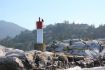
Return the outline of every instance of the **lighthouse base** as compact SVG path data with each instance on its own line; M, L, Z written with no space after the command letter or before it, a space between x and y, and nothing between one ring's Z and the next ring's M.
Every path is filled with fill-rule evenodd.
M36 50L45 51L46 49L44 42L43 44L37 44L37 42L34 46L34 50Z

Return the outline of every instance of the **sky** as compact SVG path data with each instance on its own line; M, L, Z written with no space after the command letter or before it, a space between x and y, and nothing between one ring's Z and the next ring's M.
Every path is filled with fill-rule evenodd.
M4 21L12 22L26 28L30 30L36 29L35 24L38 19L38 17L40 17L44 19L44 24L45 26L50 24L61 23L65 21L65 20L70 22L71 24L72 22L79 23L85 23L91 25L99 26L101 24L105 24L105 0L0 0L0 20L6 20Z

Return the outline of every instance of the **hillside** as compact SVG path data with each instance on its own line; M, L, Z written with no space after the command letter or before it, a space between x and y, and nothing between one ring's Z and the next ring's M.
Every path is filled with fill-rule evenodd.
M1 19L0 24L0 40L3 39L8 36L13 38L14 37L20 33L20 32L25 30L25 28L23 28L11 22L3 21Z
M56 40L60 41L70 39L81 39L86 40L90 39L105 38L105 34L104 29L105 31L105 25L100 25L100 26L96 28L94 25L82 24L69 23L63 22L65 23L57 23L53 25L49 25L45 27L47 28L44 28L44 43L48 44L53 41ZM34 45L36 42L36 30L30 31L27 30L22 32L14 38L12 39L7 38L1 41L0 40L0 44L8 47L12 47L20 49L27 50L33 49Z

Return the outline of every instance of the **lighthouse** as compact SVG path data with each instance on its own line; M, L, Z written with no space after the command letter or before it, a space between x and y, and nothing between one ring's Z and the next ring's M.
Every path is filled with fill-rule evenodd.
M43 26L44 20L42 19L40 19L40 16L38 21L36 21L37 34L37 40L35 45L34 48L36 50L44 51L45 49L43 41Z
M36 23L37 31L37 43L39 44L43 44L43 21L44 23L43 19L41 20L40 21L40 16L39 19Z

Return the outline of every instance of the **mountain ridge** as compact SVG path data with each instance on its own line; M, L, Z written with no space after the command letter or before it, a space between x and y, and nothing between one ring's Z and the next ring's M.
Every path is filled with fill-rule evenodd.
M5 38L9 36L10 37L12 38L21 33L21 31L23 31L28 30L14 23L3 20L0 20L0 40Z

